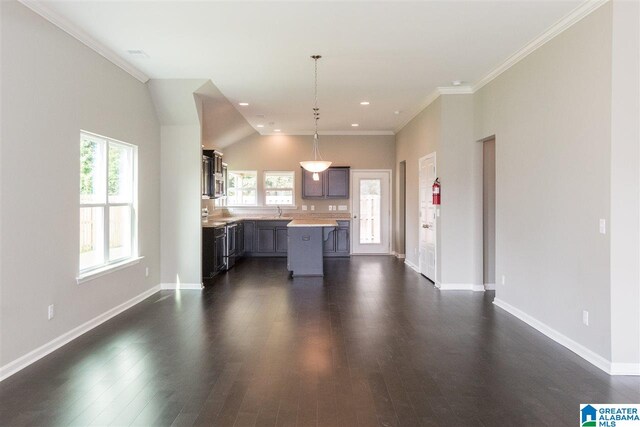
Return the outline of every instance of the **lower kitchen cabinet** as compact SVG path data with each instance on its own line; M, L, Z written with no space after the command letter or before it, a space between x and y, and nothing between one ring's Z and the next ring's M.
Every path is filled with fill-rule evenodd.
M337 221L339 227L335 228L325 228L323 234L324 241L323 244L323 253L325 257L345 257L350 255L350 221Z
M202 245L203 249L202 254L202 264L203 270L202 274L203 278L212 278L226 268L224 257L226 236L225 227L219 227L215 228L205 227L202 230Z

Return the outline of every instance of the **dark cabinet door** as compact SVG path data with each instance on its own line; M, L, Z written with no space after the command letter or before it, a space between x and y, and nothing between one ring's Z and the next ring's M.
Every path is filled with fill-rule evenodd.
M287 228L277 228L275 229L276 235L276 252L281 253L286 253L287 251L288 245L288 241Z
M350 250L350 245L349 228L345 228L339 227L341 228L336 229L336 240L335 251L338 253L349 254Z
M313 173L310 172L302 168L302 198L325 198L325 176L324 172L319 173L319 180L314 182L313 177Z
M254 241L256 224L255 221L244 221L243 225L244 227L244 251L249 253L254 252Z
M276 243L275 228L273 227L263 228L258 225L257 236L257 251L261 253L270 253L275 252L276 247Z
M217 270L215 264L215 237L213 228L202 228L202 242L203 248L202 255L203 253L202 266L203 271L202 274L203 278L208 278L212 277L216 274Z
M241 223L239 223L237 227L236 242L236 255L239 257L243 256L245 251L245 244L244 229L244 225L241 221Z
M335 252L335 228L324 227L323 230L323 253L328 254Z
M350 167L334 167L328 169L325 174L325 188L326 186L325 194L327 198L345 199L349 199L349 187Z

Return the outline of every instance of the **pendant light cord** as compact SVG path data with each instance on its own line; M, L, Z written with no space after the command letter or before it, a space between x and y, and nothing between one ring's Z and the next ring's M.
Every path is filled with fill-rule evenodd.
M319 118L318 97L318 60L322 57L319 55L313 55L312 57L314 60L314 107L313 109L314 113L315 129L313 145L313 152L314 160L318 160L318 156L322 161L322 157L318 145L319 136L318 135L318 122Z

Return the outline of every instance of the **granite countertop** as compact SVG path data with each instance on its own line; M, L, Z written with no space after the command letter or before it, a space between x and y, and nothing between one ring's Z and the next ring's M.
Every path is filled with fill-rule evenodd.
M309 218L305 219L294 219L286 225L289 227L337 227L338 225L335 219L314 219Z

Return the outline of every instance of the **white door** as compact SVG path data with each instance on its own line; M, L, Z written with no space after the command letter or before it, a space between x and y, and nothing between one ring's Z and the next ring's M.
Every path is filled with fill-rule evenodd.
M432 202L432 196L431 192L432 186L436 178L436 165L435 152L419 160L419 267L420 273L435 283L436 277L436 207Z
M352 189L352 213L353 217L351 230L352 238L352 254L390 254L390 191L391 171L384 170L368 171L353 170L351 175Z

